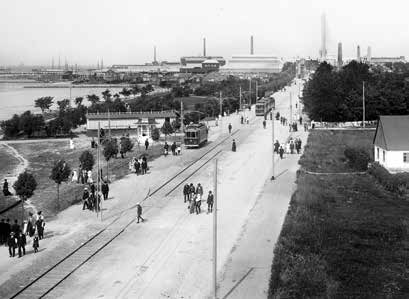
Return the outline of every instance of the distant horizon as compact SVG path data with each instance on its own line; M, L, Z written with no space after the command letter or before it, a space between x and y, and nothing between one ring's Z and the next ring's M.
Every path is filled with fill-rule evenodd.
M409 30L407 30L406 13L408 5L404 0L393 0L390 5L375 2L363 3L358 1L346 0L342 2L331 0L317 0L310 3L299 0L254 0L251 4L228 0L210 0L204 5L200 6L187 0L173 2L161 0L140 3L130 0L73 0L66 2L47 0L37 1L21 0L0 2L0 11L5 12L0 20L0 33L2 44L0 51L0 66L18 66L22 63L32 66L42 66L51 65L52 56L56 65L60 56L62 66L67 58L70 65L82 65L93 66L103 58L104 65L121 64L142 64L153 61L153 49L156 45L158 61L179 61L181 56L194 56L203 54L202 41L206 37L207 56L222 56L228 59L233 55L250 53L250 36L254 36L254 53L272 55L282 58L308 57L318 58L321 45L321 14L326 13L328 35L327 42L328 55L336 55L338 42L342 42L344 57L355 57L357 44L361 46L361 55L365 57L367 47L371 45L373 57L390 56L409 56Z

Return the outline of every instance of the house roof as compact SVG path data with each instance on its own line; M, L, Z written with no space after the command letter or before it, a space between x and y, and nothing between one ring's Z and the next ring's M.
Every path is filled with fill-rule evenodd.
M109 118L112 120L116 119L131 119L154 118L175 118L178 114L174 111L142 111L140 112L112 112L109 114ZM90 120L108 120L108 113L88 113L87 115L87 119Z
M380 116L377 126L375 135L374 140L374 145L378 146L381 148L388 150L400 151L409 150L409 115L401 115L397 116Z

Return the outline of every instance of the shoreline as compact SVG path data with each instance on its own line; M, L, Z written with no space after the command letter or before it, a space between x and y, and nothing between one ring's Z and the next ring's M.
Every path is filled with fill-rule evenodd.
M11 171L8 172L3 174L5 179L7 179L9 183L9 186L12 188L13 183L17 180L18 175L23 172L27 168L29 164L28 160L23 157L14 147L6 143L2 143L3 146L5 150L6 151L18 161L18 162Z
M132 85L130 84L78 84L72 85L74 84L54 84L56 85L50 84L40 84L36 85L27 85L22 87L27 89L44 88L117 88L132 87Z

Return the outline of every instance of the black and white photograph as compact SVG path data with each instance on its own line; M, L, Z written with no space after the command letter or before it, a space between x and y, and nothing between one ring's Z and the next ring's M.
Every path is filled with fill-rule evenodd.
M409 60L408 1L263 0L247 1L219 0L196 1L74 0L4 0L0 2L0 254L0 299L63 299L278 299L409 298Z

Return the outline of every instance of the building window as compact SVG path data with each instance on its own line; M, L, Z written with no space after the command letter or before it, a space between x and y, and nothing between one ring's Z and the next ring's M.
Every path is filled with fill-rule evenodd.
M403 153L403 162L405 163L409 163L409 152L405 153Z
M385 156L386 154L384 150L383 151L383 162L385 162Z
M377 148L377 160L379 160L379 148Z

